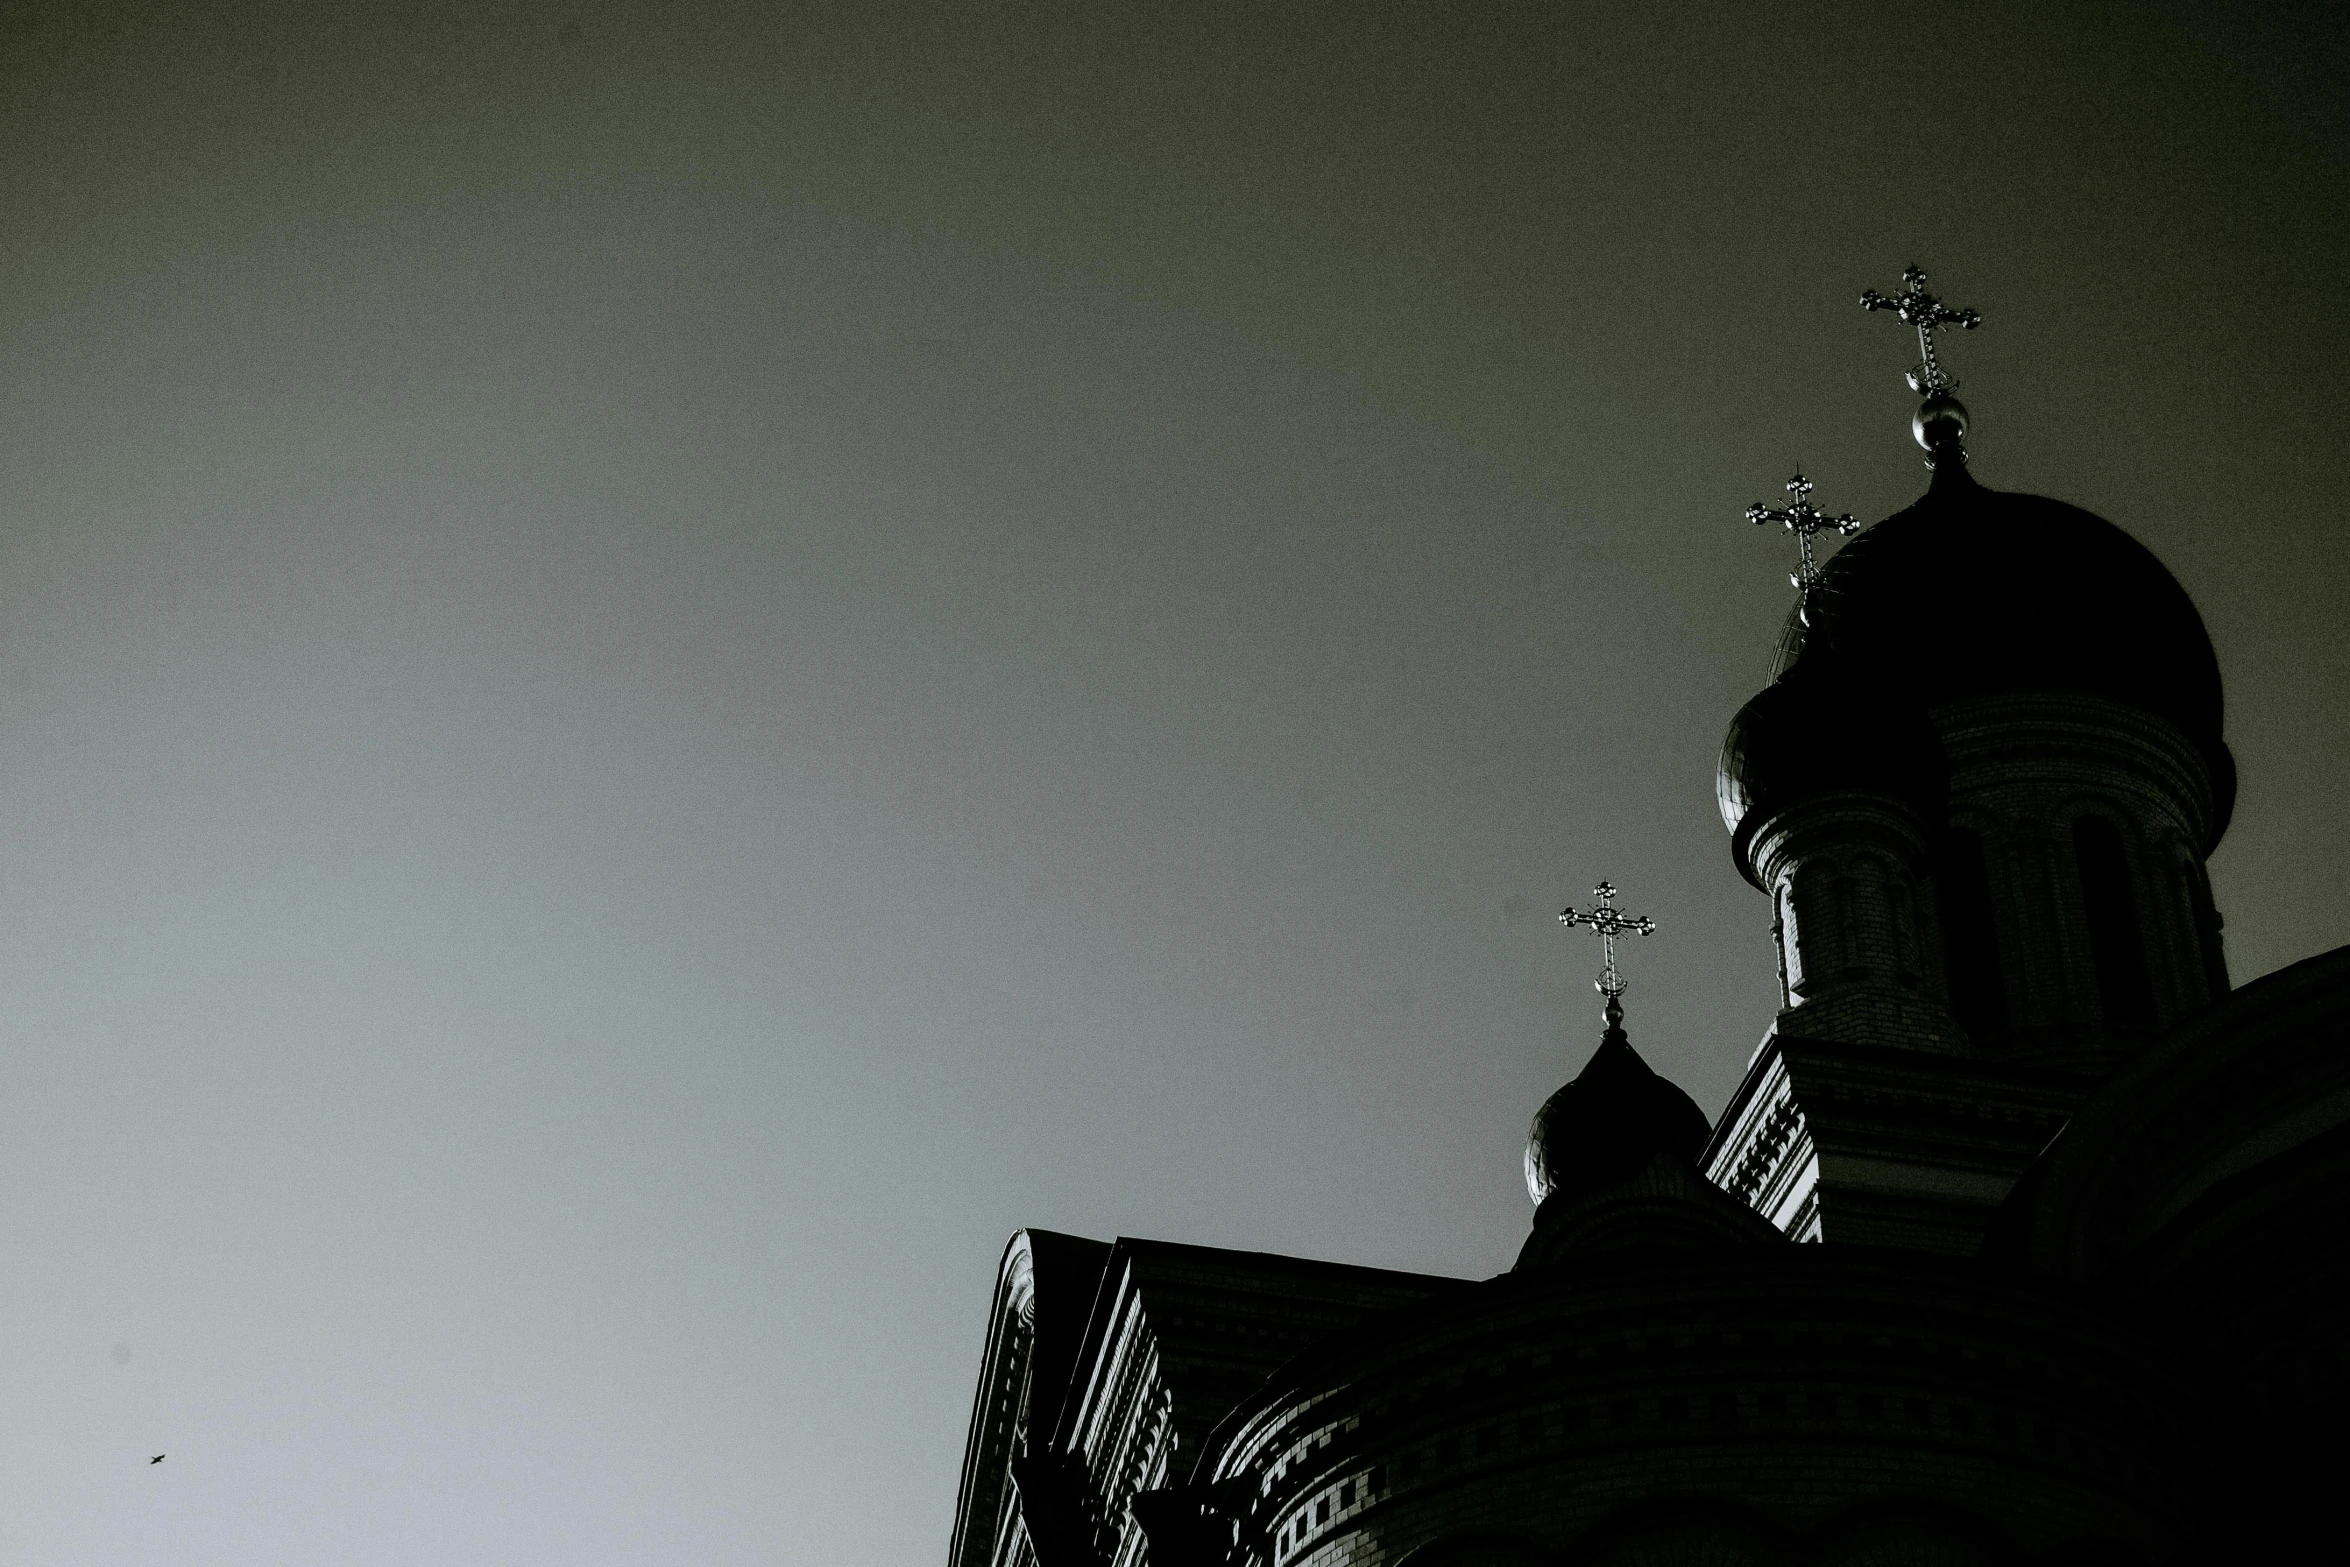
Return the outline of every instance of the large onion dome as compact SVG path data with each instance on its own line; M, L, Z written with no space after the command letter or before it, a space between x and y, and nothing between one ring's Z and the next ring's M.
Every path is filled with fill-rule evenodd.
M2044 497L1996 491L1968 482L1939 482L1918 502L1864 532L1826 564L1796 651L1802 661L1824 660L1908 688L1923 701L2023 689L2086 690L2157 711L2202 744L2220 741L2223 705L2219 670L2208 636L2190 597L2152 553L2123 530L2083 509Z
M1725 747L1719 786L1724 817L1735 833L1762 806L1784 803L1799 792L1843 786L1915 795L1934 790L1921 717L1936 704L1960 698L2038 692L2083 692L2127 703L2171 721L2204 753L2217 806L2211 842L2224 830L2235 794L2235 764L2223 741L2222 680L2209 638L2190 597L2155 556L2123 530L2081 508L2044 497L1990 490L1974 482L1960 460L1943 463L1925 497L1860 534L1829 561L1782 644L1778 681L1738 715Z

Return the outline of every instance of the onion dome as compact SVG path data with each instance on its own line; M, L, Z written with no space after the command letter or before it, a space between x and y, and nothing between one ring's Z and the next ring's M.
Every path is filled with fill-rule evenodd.
M1938 811L1946 786L1946 767L1940 742L1922 707L1905 692L1822 660L1800 663L1745 705L1732 721L1716 773L1718 800L1738 864L1747 869L1747 844L1754 831L1781 809L1816 794L1850 789L1894 796L1930 815Z
M1973 481L1960 460L1940 464L1927 496L1857 536L1826 565L1782 654L1782 668L1899 692L1921 708L1964 697L2040 691L2086 692L2142 708L2175 723L2205 753L2219 806L2214 843L2233 804L2236 771L2222 738L2223 700L2219 669L2208 635L2190 597L2152 553L2121 529L2083 509L2043 497L1990 490ZM1762 743L1751 724L1732 740L1750 749Z
M1655 1073L1632 1047L1622 1027L1610 1024L1593 1056L1576 1078L1554 1093L1535 1115L1525 1154L1525 1173L1529 1193L1538 1205L1557 1191L1600 1179L1634 1173L1663 1153L1694 1163L1711 1136L1710 1121L1686 1092Z

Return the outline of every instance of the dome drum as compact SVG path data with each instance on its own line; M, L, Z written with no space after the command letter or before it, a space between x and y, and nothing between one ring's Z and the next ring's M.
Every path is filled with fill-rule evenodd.
M2216 846L2232 794L2232 768L2215 777L2209 752L2168 719L2144 708L2088 693L2024 692L1953 700L1937 706L1930 715L1946 764L1951 804L2019 817L2045 813L2062 799L2092 794L2108 800L2145 834L2202 859Z
M1841 791L1814 795L1762 817L1747 845L1750 872L1773 898L1773 926L1782 990L1782 1027L1816 1038L1856 1038L1940 1050L1964 1048L1966 1034L1948 1012L1929 820L1913 807L1888 795Z
M1689 1158L1660 1152L1641 1168L1598 1184L1554 1193L1542 1202L1513 1272L1580 1267L1594 1255L1706 1249L1729 1245L1783 1244L1787 1238L1755 1209L1707 1179Z
M2011 1035L2011 1047L2035 1037L2102 1040L2107 1051L2192 1014L2227 993L2225 962L2202 859L2219 821L2223 797L2206 764L2206 753L2169 720L2133 706L2081 693L2025 693L1948 702L1934 712L1951 768L1949 832L1973 838L1983 866L1982 948L1994 957L1998 1016L1977 1021L1978 1032Z

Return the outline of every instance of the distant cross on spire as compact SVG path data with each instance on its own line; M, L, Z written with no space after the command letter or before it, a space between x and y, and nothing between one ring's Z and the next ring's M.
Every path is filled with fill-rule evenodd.
M1799 569L1788 578L1806 604L1820 581L1820 570L1814 556L1813 536L1829 529L1848 537L1861 526L1852 514L1830 516L1820 511L1809 499L1814 486L1800 471L1784 487L1794 499L1789 506L1773 508L1758 502L1750 506L1745 514L1748 521L1756 525L1781 524L1798 538L1800 556Z
M1588 909L1567 908L1557 917L1566 928L1586 927L1597 933L1602 941L1603 967L1594 987L1607 999L1604 1014L1609 1028L1620 1027L1623 1012L1619 999L1625 987L1615 962L1615 942L1621 936L1653 934L1657 927L1648 916L1628 916L1613 905L1618 892L1612 883L1604 880L1593 889L1598 903Z
M1972 331L1982 319L1974 309L1952 309L1924 291L1925 271L1913 264L1902 275L1902 292L1892 297L1881 296L1872 289L1864 289L1859 302L1866 311L1894 310L1902 322L1917 329L1923 362L1908 374L1911 389L1927 397L1951 391L1957 383L1942 370L1937 362L1933 333L1938 326L1950 326Z

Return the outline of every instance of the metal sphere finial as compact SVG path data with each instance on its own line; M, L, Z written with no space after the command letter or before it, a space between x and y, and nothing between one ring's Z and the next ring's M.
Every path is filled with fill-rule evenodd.
M1864 289L1859 302L1866 311L1890 310L1920 334L1921 362L1906 375L1912 390L1926 396L1952 391L1958 383L1944 372L1937 361L1933 334L1937 327L1952 326L1969 332L1979 325L1982 317L1975 310L1950 308L1924 290L1926 272L1913 264L1902 273L1902 292L1888 298L1871 289Z
M1963 442L1969 423L1969 416L1964 404L1944 389L1927 396L1913 416L1912 425L1913 435L1920 447L1928 453L1929 467L1937 457L1953 450L1963 463L1965 456Z
M1967 414L1952 394L1958 383L1941 368L1936 355L1934 333L1938 327L1950 326L1970 332L1982 321L1976 310L1950 308L1924 290L1925 272L1913 264L1902 273L1902 292L1890 298L1865 288L1859 302L1867 311L1890 310L1917 331L1922 360L1907 373L1907 382L1925 401L1913 418L1913 433L1927 452L1927 465L1934 468L1940 458L1954 457L1959 464L1965 461L1963 441Z

